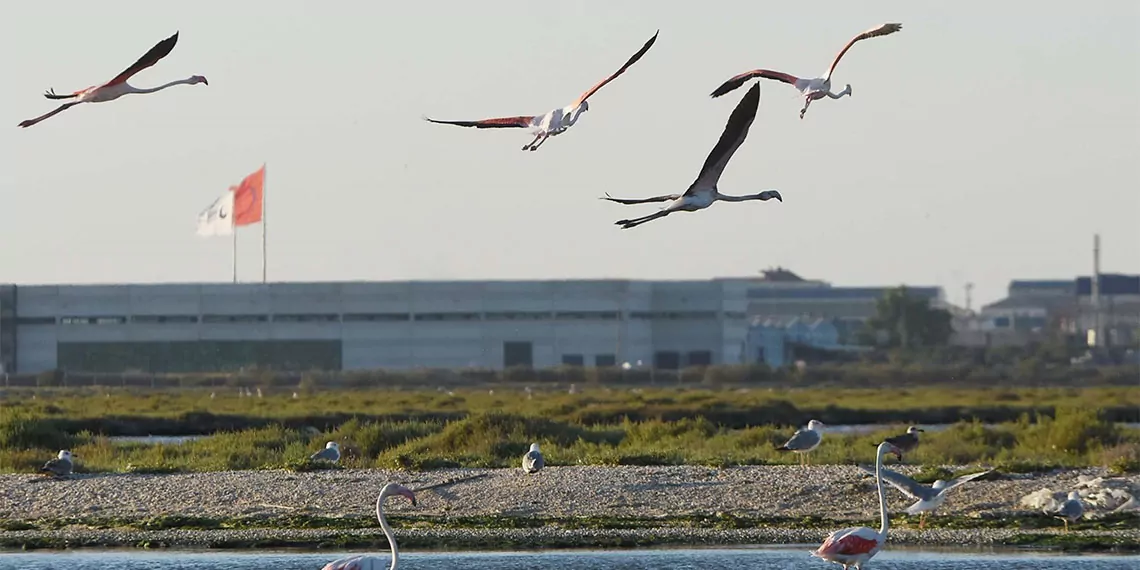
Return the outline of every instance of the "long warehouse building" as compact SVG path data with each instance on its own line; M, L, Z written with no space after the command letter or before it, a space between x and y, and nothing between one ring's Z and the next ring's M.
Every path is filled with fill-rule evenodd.
M317 283L0 286L0 354L7 372L32 373L55 369L90 372L146 371L151 372L223 371L253 366L295 370L386 369L578 365L606 366L639 361L662 368L740 361L746 330L746 286L741 280L665 281L596 280L592 281L372 282Z
M747 278L666 281L624 280L328 282L81 285L0 285L0 367L5 372L27 374L58 369L75 372L194 372L229 371L253 367L281 370L362 370L366 369L551 367L559 365L612 366L624 363L666 369L709 364L740 363L750 358L745 344L754 316L810 315L859 321L873 314L875 301L886 288L834 288L820 280ZM936 302L942 298L940 287L912 289Z

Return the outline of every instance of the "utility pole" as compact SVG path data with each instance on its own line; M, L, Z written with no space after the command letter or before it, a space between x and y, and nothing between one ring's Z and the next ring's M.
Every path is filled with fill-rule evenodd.
M1099 234L1094 234L1093 257L1093 274L1091 280L1091 298L1093 314L1094 332L1094 342L1096 347L1102 347L1105 343L1102 327L1101 316L1100 289L1100 241Z
M975 285L971 282L967 282L964 287L965 289L965 308L967 312L970 312L972 307L972 291Z

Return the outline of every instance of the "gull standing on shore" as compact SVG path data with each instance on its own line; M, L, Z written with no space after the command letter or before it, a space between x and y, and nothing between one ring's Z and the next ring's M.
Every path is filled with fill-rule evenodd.
M538 443L532 443L528 452L523 457L522 464L522 468L527 474L536 473L544 467L544 458L540 450Z
M906 508L907 514L912 515L920 513L919 529L923 528L926 513L933 511L943 504L950 489L965 483L989 474L991 470L966 475L946 481L939 479L928 486L920 483L907 476L883 467L881 474L882 478L901 492L918 501ZM872 473L874 472L864 466L864 470ZM888 438L887 443L891 443Z
M330 441L326 443L325 448L309 456L311 461L325 460L336 464L341 456L338 443L334 441Z
M919 438L918 433L925 430L912 425L907 429L906 433L886 438L884 441L892 444L897 451L896 456L901 462L903 453L909 452L915 449L919 443Z
M815 449L821 442L823 424L817 420L811 419L805 428L797 430L789 440L780 447L776 448L779 451L792 451L800 454L801 465L806 463L807 459L805 454Z
M59 450L57 458L48 461L41 467L40 471L51 474L56 477L70 477L74 468L73 459L73 454L68 450Z
M1067 500L1062 503L1057 509L1053 510L1046 509L1044 513L1060 519L1064 522L1064 532L1069 532L1069 522L1074 523L1082 517L1084 513L1084 507L1079 492L1075 491L1069 492Z

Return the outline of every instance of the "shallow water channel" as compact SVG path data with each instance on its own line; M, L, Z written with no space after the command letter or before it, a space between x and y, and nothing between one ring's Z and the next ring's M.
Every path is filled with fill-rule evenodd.
M401 570L530 570L543 567L571 570L669 570L810 569L837 569L841 567L809 557L808 552L817 545L806 545L802 547L764 547L737 549L655 549L651 550L484 552L402 552L399 566ZM318 553L259 550L235 552L151 551L82 551L48 551L0 553L0 570L46 570L50 569L91 570L113 568L117 570L247 570L271 568L278 570L318 570L326 563L347 553L332 551ZM1080 555L1016 551L929 550L896 548L883 551L873 559L866 570L978 570L989 569L1014 570L1132 570L1140 567L1140 555Z

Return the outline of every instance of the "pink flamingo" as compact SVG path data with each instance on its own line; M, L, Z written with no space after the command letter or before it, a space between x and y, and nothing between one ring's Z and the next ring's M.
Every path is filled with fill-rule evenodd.
M506 117L469 121L453 121L439 120L423 117L428 122L466 127L485 128L529 128L534 138L531 142L523 146L522 150L536 151L549 137L561 134L576 123L582 113L589 110L587 99L604 86L619 76L635 63L647 52L657 39L658 31L621 68L586 91L573 102L565 107L552 110L543 115Z
M397 544L392 529L387 522L381 505L387 497L394 494L408 498L413 506L417 504L415 495L413 491L397 483L391 482L383 487L376 500L375 512L384 534L388 540L391 552L391 559L389 570L397 570L399 555ZM384 560L378 556L358 555L332 561L325 565L321 570L382 570L384 566Z
M886 545L889 527L889 519L882 476L882 462L886 452L898 453L898 449L888 442L881 442L877 448L876 463L876 480L880 505L881 519L881 527L879 531L866 527L856 527L839 530L829 535L818 549L810 554L826 561L842 565L845 570L852 567L857 570L862 570L864 564L877 554Z
M127 80L139 72L155 64L171 52L178 40L178 31L170 37L159 42L131 66L106 83L98 86L94 86L66 95L57 95L52 88L44 94L46 98L54 100L74 99L41 116L19 122L18 127L26 128L34 125L76 105L83 103L97 103L111 101L128 94L142 94L153 93L175 85L183 84L192 85L199 83L209 85L205 77L195 75L186 79L176 80L154 88L138 88L128 84Z
M740 74L731 78L711 93L711 97L715 98L737 89L753 78L758 77L780 81L792 85L804 95L805 101L804 106L799 114L802 120L808 108L812 101L826 97L837 99L845 95L851 96L851 85L847 84L843 91L836 93L831 92L831 76L840 60L845 54L856 42L866 39L890 34L899 31L902 27L901 23L888 23L857 35L847 43L835 58L827 71L822 77L814 78L801 78L786 73L764 69L757 69Z

